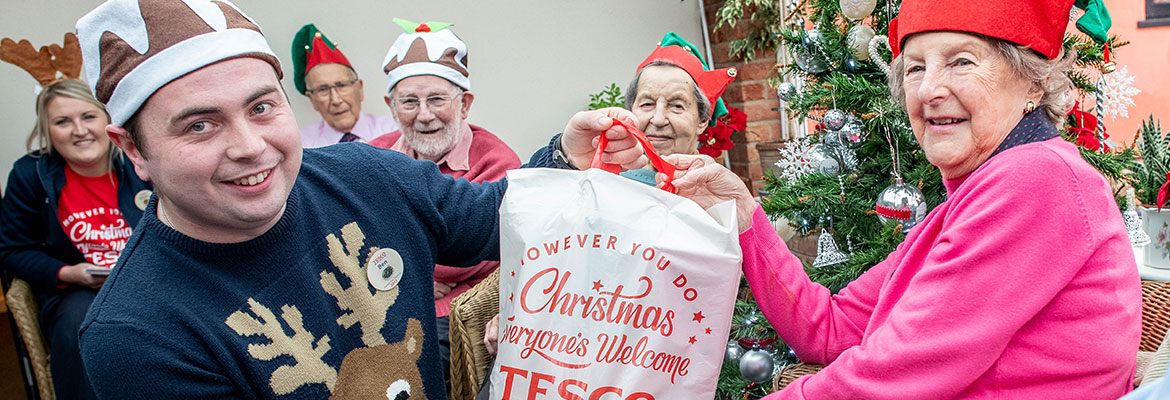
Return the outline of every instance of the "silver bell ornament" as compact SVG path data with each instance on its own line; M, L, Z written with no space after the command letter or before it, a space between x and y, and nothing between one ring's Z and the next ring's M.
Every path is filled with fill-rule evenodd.
M1136 203L1134 189L1131 187L1126 190L1126 201L1127 203L1126 210L1123 214L1123 218L1132 246L1141 246L1151 243L1151 238L1142 227L1142 222L1136 208Z
M815 144L804 153L804 159L807 160L815 171L829 175L836 175L840 173L842 168L840 161L836 157L833 150L830 147L823 144Z
M849 258L844 252L840 251L831 233L827 231L822 231L818 240L818 248L816 258L814 259L813 266L818 269L846 262Z
M879 193L876 203L875 210L883 224L887 225L902 224L902 232L907 232L926 217L927 207L923 193L916 187L903 183L901 177L896 177L895 183L887 187Z
M871 15L876 6L876 0L840 0L839 4L843 16L853 20L858 20L863 19Z
M850 116L845 112L839 109L831 109L824 114L822 122L824 123L827 130L834 131L838 131L844 127Z
M741 356L739 360L739 369L742 376L746 379L757 384L767 382L773 378L775 371L775 361L772 355L766 351L757 348L753 348Z
M723 362L738 365L740 358L747 352L744 348L740 346L737 340L733 339L728 341Z
M798 95L798 89L794 83L790 82L781 82L777 88L777 94L780 99L785 101L789 101Z
M876 33L873 28L863 25L858 25L849 29L846 36L847 44L856 59L861 60L866 60L870 58L869 50L869 44Z

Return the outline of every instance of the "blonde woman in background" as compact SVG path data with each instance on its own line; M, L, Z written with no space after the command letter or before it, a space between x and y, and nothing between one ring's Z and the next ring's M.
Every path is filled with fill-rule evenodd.
M132 166L111 143L105 131L109 116L101 103L95 100L86 84L78 80L66 79L47 85L36 99L37 121L26 143L29 152L13 164L0 208L0 263L11 276L29 282L41 305L41 326L50 348L53 383L58 399L96 398L85 374L78 347L78 329L109 269L113 267L151 193L149 184L138 178Z

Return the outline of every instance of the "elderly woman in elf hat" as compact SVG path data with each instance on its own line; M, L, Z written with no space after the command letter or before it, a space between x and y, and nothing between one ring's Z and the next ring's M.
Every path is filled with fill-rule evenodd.
M941 170L948 198L916 226L894 252L837 294L810 281L737 177L705 158L671 156L681 168L674 183L680 192L704 205L733 198L739 207L744 271L765 315L802 361L827 365L821 372L799 378L782 391L766 398L897 399L985 398L1039 399L1046 398L1114 399L1131 390L1141 326L1141 292L1132 252L1119 211L1106 181L1080 157L1076 147L1062 139L1056 126L1069 108L1069 82L1064 73L1075 57L1061 48L1072 0L975 2L952 0L906 0L889 30L895 59L889 77L892 95L907 111L915 135L929 161ZM1010 15L1015 23L1003 24L1003 16Z

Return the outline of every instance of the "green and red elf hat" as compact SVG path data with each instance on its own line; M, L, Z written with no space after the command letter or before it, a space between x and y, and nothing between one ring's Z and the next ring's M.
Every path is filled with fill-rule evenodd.
M302 94L306 94L307 90L305 79L309 70L317 65L327 63L338 63L353 68L351 64L341 51L337 48L336 44L332 42L317 29L314 24L306 24L293 37L291 51L293 62L295 88Z
M897 17L889 22L889 45L895 57L899 54L906 38L912 34L934 31L955 31L979 34L1004 40L1030 48L1050 59L1058 57L1063 44L1063 37L1069 21L1069 14L1075 0L999 0L981 1L959 0L904 0ZM1012 23L1003 22L1010 17Z
M710 115L708 126L715 126L717 118L727 114L727 109L720 97L724 90L736 78L737 70L733 67L714 70L710 70L700 55L698 48L674 32L670 32L665 35L656 48L637 68L636 73L651 63L661 61L675 65L687 72L698 86L700 90L712 105L712 115Z

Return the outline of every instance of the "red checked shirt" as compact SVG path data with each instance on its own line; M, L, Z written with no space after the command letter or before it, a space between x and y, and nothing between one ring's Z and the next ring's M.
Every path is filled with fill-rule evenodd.
M66 182L62 190L58 205L58 218L67 235L83 254L88 262L99 266L110 267L114 266L132 231L118 208L117 185L116 177L112 173L96 177L84 177L67 166L66 171Z

